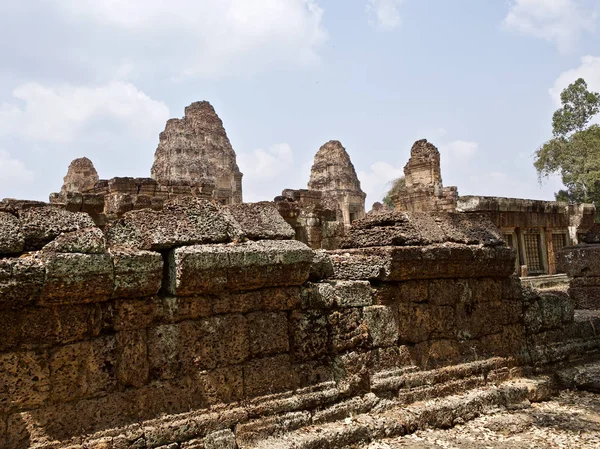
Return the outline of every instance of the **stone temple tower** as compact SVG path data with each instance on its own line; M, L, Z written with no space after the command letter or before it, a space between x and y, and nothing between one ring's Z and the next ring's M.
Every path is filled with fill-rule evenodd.
M405 186L398 192L396 197L392 199L397 210L419 212L442 211L450 212L455 211L458 199L458 191L456 186L444 187L442 181L440 165L440 154L437 148L426 140L426 138L415 142L411 150L411 156L404 168L405 178Z
M343 222L347 228L355 220L365 216L365 201L366 195L362 190L354 167L347 152L340 142L336 140L332 140L323 145L316 154L314 160L308 185L309 190L321 191L324 201L336 204L339 216L338 221Z
M91 160L85 157L84 157L73 160L69 165L67 174L64 178L64 182L61 190L61 194L64 194L76 192L83 192L91 190L95 187L99 180L98 174Z
M237 204L242 202L242 175L236 161L236 155L228 138L223 124L210 103L204 101L193 103L185 108L185 116L181 119L172 119L167 122L165 130L161 133L151 173L152 178L163 186L196 186L204 192L212 190L212 197L224 204Z

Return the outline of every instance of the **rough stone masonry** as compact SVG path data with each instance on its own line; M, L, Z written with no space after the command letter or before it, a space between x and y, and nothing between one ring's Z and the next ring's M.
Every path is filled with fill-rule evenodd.
M594 386L593 365L600 348L598 313L577 311L567 295L524 290L513 273L514 254L490 219L477 214L390 212L356 220L343 241L344 250L315 251L293 238L294 232L271 203L224 205L196 198L168 200L161 210L133 210L100 231L88 215L42 204L0 202L0 447L13 449L232 448L334 448L408 433L430 426L447 427L497 407L542 400L562 385Z

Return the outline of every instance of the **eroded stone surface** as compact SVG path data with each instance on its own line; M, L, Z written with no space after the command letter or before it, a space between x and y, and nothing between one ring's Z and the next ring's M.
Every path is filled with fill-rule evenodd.
M45 273L44 265L39 260L32 257L25 257L21 258L12 258L0 259L0 309L7 308L18 308L33 304L39 299L41 289L44 283Z
M261 240L265 239L278 240L288 240L294 238L295 234L293 229L283 218L272 203L264 202L260 203L246 203L229 206L227 209L239 224L244 235L251 240Z
M145 250L163 250L182 245L189 245L211 243L222 243L240 239L243 235L242 231L238 224L227 210L214 203L194 198L182 198L165 203L163 211L154 211L148 209L130 212L110 226L107 232L107 238L109 246L131 248Z
M48 243L63 233L72 232L82 229L96 227L89 214L69 212L56 207L48 206L43 207L34 207L22 210L18 213L22 226L23 233L25 240L25 250L37 250L41 249Z
M5 255L17 254L23 251L25 241L20 220L11 214L3 212L0 212L0 256Z
M180 295L189 295L228 290L251 290L268 287L300 285L307 280L313 255L311 250L305 245L296 241L260 241L233 245L202 245L179 248L171 253L171 266L173 270L169 285L170 293Z
M42 251L46 252L69 253L100 254L106 253L106 241L103 232L98 228L86 228L80 230L61 234L54 240L43 247Z
M469 245L504 246L502 235L498 229L487 216L480 214L404 212L383 212L378 214L369 215L363 219L356 221L341 245L345 248L351 248L385 246L420 246L446 242L460 243Z

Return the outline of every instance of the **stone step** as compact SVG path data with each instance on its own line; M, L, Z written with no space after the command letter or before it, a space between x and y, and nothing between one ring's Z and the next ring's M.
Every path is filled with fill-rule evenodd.
M237 444L240 449L326 449L341 448L360 443L366 443L379 439L405 435L426 428L448 428L502 408L515 408L526 407L532 401L547 400L553 394L553 382L548 378L525 379L521 378L493 386L479 388L464 393L426 401L418 402L408 406L397 406L379 411L375 407L371 413L363 413L332 422L313 425L306 425L278 437L270 437L259 440L245 440L238 435Z

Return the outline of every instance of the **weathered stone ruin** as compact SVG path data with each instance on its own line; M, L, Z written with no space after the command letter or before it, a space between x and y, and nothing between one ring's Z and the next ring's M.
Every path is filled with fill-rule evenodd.
M557 274L556 255L562 248L577 243L581 235L585 234L594 223L595 207L591 204L574 205L560 202L494 197L470 196L459 196L457 187L443 187L440 166L440 154L436 147L425 140L419 140L412 146L410 158L404 169L405 175L405 185L393 199L397 211L411 211L434 212L440 211L484 214L488 215L494 224L501 230L508 245L515 250L515 271L522 276L552 275Z
M561 386L594 387L593 364L600 354L600 315L590 310L580 313L565 293L540 293L522 288L514 272L514 253L486 214L395 212L382 213L356 220L345 235L340 251L315 251L293 238L294 232L271 203L226 205L188 197L167 201L161 210L133 210L100 231L88 214L69 212L58 207L8 202L0 210L0 448L93 449L339 448L432 427L447 427L495 409L546 399Z
M337 204L338 221L343 222L346 228L350 227L351 223L365 216L365 201L366 195L362 190L354 167L347 152L339 141L329 141L321 147L315 156L308 185L309 190L322 192L324 200Z
M295 190L287 189L283 191L281 196L274 199L281 214L295 230L297 239L307 244L314 249L332 249L339 248L339 243L345 232L354 221L365 216L365 201L366 195L362 190L354 167L347 152L339 141L329 141L321 147L315 156L308 185L308 190Z
M295 239L304 243L313 249L338 249L345 230L344 223L338 221L338 212L337 203L333 204L329 201L324 200L322 192L311 190L297 190L287 189L282 192L282 195L275 198L275 203L281 216L291 225L295 232Z
M165 200L183 197L213 199L222 204L238 204L242 202L242 174L237 166L235 153L227 136L221 120L208 102L196 102L185 108L185 118L168 120L165 130L161 134L152 169L152 178L140 178L120 177L101 181L92 163L88 158L76 159L71 163L61 191L50 195L50 202L72 212L88 212L98 225L104 227L111 221L119 218L129 211L147 208L161 210Z
M522 276L549 275L564 272L557 268L556 260L558 252L565 247L578 243L580 239L594 224L595 208L592 204L573 205L561 202L492 197L460 196L457 210L466 213L486 213L502 232L506 241L516 251L515 270Z
M68 169L67 175L65 176L63 185L60 194L65 195L72 193L85 192L93 189L99 181L99 176L91 160L84 157L72 161Z
M570 279L569 295L577 308L585 310L600 310L600 225L596 224L587 234L582 237L584 243L580 245L565 248L558 253L558 263L560 270L566 273Z
M153 179L163 186L168 186L172 191L193 196L195 190L212 191L212 198L223 204L237 204L242 202L242 175L236 161L236 155L227 136L221 120L210 103L204 101L193 103L185 109L185 116L181 119L172 119L167 122L165 130L160 134L160 141L156 151L154 164L151 171Z
M440 154L437 148L424 139L416 142L411 149L411 156L404 168L405 178L405 186L398 192L396 197L392 198L397 210L418 212L427 211L445 211L450 212L455 211L458 198L457 187L444 187L442 183L440 164Z

